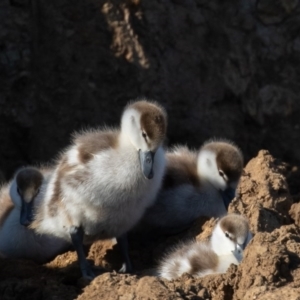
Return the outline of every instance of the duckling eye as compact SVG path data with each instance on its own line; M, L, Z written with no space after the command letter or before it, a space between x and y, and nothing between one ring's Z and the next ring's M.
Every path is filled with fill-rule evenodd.
M230 238L229 234L226 232L225 235L227 238Z
M222 177L224 177L225 174L224 173L222 170L219 170L219 175Z
M145 140L147 136L145 132L142 132L142 135Z

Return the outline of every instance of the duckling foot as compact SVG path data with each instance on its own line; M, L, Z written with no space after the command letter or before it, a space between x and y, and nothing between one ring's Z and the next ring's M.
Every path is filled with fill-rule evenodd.
M133 268L129 257L128 248L128 241L127 234L125 234L117 238L117 242L120 248L122 256L124 260L124 264L123 262L121 269L118 271L121 273L133 273Z
M126 265L127 264L123 263L121 268L120 268L118 272L121 273L127 273L126 270Z
M89 285L94 278L92 275L88 275L87 273L81 277L77 280L77 285L82 288L83 288ZM103 273L108 272L107 270L101 267L96 266L92 266L92 269L96 277L103 274ZM83 275L83 272L82 273Z
M92 272L92 268L86 269L80 268L82 273L83 278L91 281L92 280L96 277L93 271Z

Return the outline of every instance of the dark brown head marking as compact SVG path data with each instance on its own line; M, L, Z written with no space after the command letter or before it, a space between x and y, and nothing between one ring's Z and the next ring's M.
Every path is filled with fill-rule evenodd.
M229 214L221 219L220 224L221 229L226 233L226 232L230 234L232 240L236 241L237 238L242 236L246 237L249 230L249 225L247 220L244 216L236 214Z
M238 147L237 147L231 143L224 141L212 141L205 144L200 150L209 150L216 153L216 160L218 169L223 171L227 177L230 183L236 181L238 181L242 173L243 167L243 156L241 152Z
M163 107L161 107L158 103L150 102L143 100L129 105L129 107L134 109L141 113L141 117L140 121L141 125L141 129L147 136L150 140L149 143L156 145L162 142L165 137L166 133L167 123L167 115Z
M16 177L16 182L20 193L24 193L26 191L24 190L32 189L37 191L42 184L43 180L43 176L41 172L37 169L32 167L28 167L19 171Z

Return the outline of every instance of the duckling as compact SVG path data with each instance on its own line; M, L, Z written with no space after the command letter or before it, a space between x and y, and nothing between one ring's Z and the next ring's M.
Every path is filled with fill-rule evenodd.
M228 206L230 202L234 197L235 191L241 175L243 167L243 155L236 145L231 142L222 140L207 141L201 148L199 152L193 151L184 146L177 146L166 153L167 164L162 186L158 194L154 205L148 208L142 220L135 229L136 232L153 231L165 234L172 234L177 233L189 227L198 216L219 217L226 215Z
M243 251L251 239L252 236L249 230L248 222L246 218L240 215L234 214L229 214L221 219L214 228L210 242L192 242L180 246L171 253L165 257L158 267L158 275L169 280L179 277L184 273L188 273L197 277L202 277L209 274L225 273L230 265L234 264L238 265L241 261L243 257Z
M95 276L83 252L83 243L89 243L97 239L116 238L122 252L125 262L120 271L125 272L132 272L132 267L128 254L126 233L139 221L148 206L152 204L160 187L165 166L165 157L162 145L166 134L167 118L165 110L155 102L141 100L128 105L123 112L120 129L112 129L92 130L75 134L72 145L62 153L46 192L44 204L37 213L32 226L38 233L45 233L66 239L74 245L83 277L91 279Z
M33 221L33 212L40 203L42 199L40 189L43 189L50 177L51 172L47 169L43 169L39 170L33 167L26 167L17 171L12 182L2 187L0 193L0 252L4 257L28 259L40 264L46 263L51 260L57 255L65 251L69 248L69 244L63 240L55 237L44 235L38 235L32 230L26 227Z

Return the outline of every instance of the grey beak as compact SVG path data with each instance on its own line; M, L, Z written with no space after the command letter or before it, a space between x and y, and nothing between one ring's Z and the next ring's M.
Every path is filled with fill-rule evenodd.
M230 187L229 187L223 191L221 191L221 193L223 200L226 210L228 210L228 207L231 202L235 196L235 189L234 189Z
M243 256L243 248L238 244L237 243L236 248L233 252L234 255L236 259L240 262L242 260Z
M21 213L20 216L20 224L27 227L28 226L30 225L33 220L33 201L31 201L28 203L22 199Z
M143 151L139 150L139 157L141 166L144 176L148 179L152 179L154 175L153 170L154 157L155 153L151 151L141 152Z

